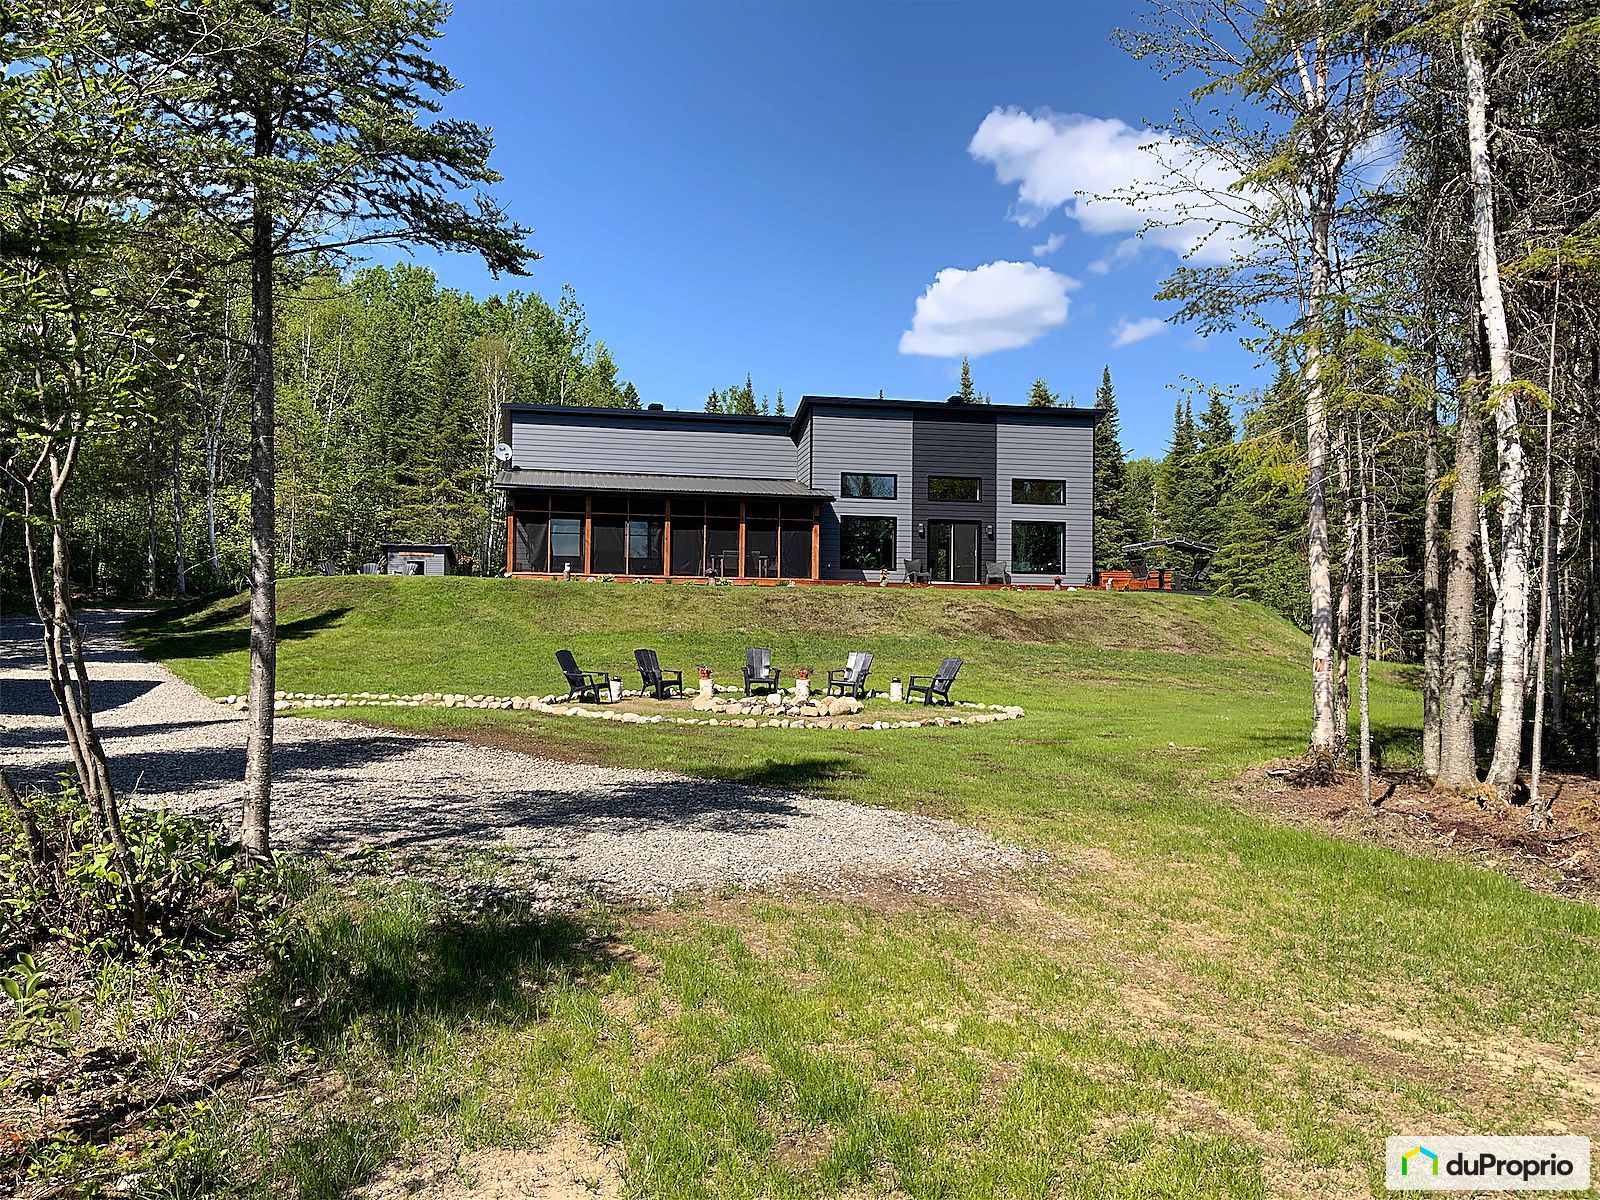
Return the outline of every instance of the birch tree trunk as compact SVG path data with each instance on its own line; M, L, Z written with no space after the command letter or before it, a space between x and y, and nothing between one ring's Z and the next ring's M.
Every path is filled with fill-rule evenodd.
M1486 617L1487 625L1481 683L1478 690L1477 713L1485 717L1491 712L1502 653L1502 633L1504 622L1504 611L1499 574L1494 561L1486 511L1480 507L1478 512L1480 552L1492 602L1492 606Z
M1336 729L1341 750L1347 749L1349 740L1348 721L1350 703L1349 682L1349 665L1356 640L1353 622L1354 593L1359 537L1357 529L1357 506L1352 485L1350 458L1350 441L1345 423L1341 422L1337 471L1344 540L1344 549L1335 623L1337 663L1336 704Z
M147 448L148 456L145 469L147 534L146 543L146 573L144 591L146 599L154 598L157 593L157 542L156 515L157 503L154 464L154 444L153 440Z
M1439 472L1437 440L1438 430L1437 398L1430 396L1424 430L1425 507L1424 512L1422 579L1423 653L1423 733L1422 756L1424 774L1430 779L1438 778L1440 753L1439 737L1442 637L1440 598L1439 498L1437 488Z
M1332 196L1320 187L1315 196L1309 298L1313 334L1306 348L1305 367L1307 433L1308 571L1310 607L1313 711L1308 753L1314 757L1333 759L1339 748L1335 692L1333 600L1326 500L1329 437L1325 399L1323 339L1329 283Z
M1504 798L1509 798L1520 768L1526 686L1528 578L1527 559L1526 469L1497 250L1494 183L1488 133L1488 92L1485 65L1478 46L1486 33L1480 7L1464 27L1461 40L1464 70L1475 249L1482 315L1489 362L1490 399L1495 419L1500 490L1501 536L1500 580L1502 599L1500 702L1493 755L1486 781Z
M1456 481L1452 492L1449 544L1444 556L1447 573L1441 631L1439 737L1439 764L1436 787L1465 793L1478 788L1474 718L1474 644L1479 544L1478 502L1481 485L1481 424L1471 386L1462 386L1456 433Z
M1363 435L1358 419L1356 430L1357 461L1355 465L1360 492L1359 503L1360 573L1359 632L1359 750L1363 800L1369 807L1372 803L1372 777L1369 676L1371 632L1371 557L1369 507Z
M262 185L257 182L251 234L251 341L253 376L252 388L249 720L245 788L240 827L241 852L250 860L272 860L270 821L276 663L275 556L275 412L273 275L275 258L272 217ZM255 157L269 157L274 141L270 118L262 112L255 114Z

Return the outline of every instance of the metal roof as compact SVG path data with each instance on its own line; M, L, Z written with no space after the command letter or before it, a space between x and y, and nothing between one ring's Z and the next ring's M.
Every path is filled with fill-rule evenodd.
M526 488L561 491L606 492L637 492L812 499L830 499L830 495L794 480L770 478L690 476L522 469L504 470L497 472L495 486L501 488Z

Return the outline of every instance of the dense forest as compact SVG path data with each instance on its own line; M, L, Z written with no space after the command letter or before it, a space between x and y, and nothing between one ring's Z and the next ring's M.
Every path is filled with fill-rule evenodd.
M1099 428L1096 560L1116 567L1123 542L1170 534L1215 544L1214 589L1267 602L1310 632L1308 769L1328 773L1348 757L1371 766L1364 685L1373 659L1405 659L1422 665L1425 770L1445 787L1517 799L1529 765L1535 818L1544 735L1595 724L1600 448L1600 11L1592 0L1426 5L1158 0L1121 40L1130 55L1191 86L1193 100L1159 130L1163 177L1116 200L1227 254L1185 257L1157 296L1200 334L1241 333L1276 377L1259 395L1196 388L1178 402L1164 458L1126 460L1115 418ZM63 668L73 657L72 597L250 586L253 708L271 708L277 574L352 569L384 539L448 540L479 570L499 563L490 473L494 406L505 399L630 406L641 402L569 290L554 303L524 291L480 300L439 287L426 270L362 266L364 247L399 243L478 254L496 274L526 275L537 254L493 198L488 131L435 116L454 82L427 54L445 10L426 3L285 9L154 0L142 10L29 0L7 14L0 152L6 285L0 294L4 588L34 595ZM252 733L246 844L265 853L271 722ZM784 412L747 377L705 400L713 412ZM963 361L959 400L991 404ZM1044 378L1019 403L1060 403ZM1094 402L1116 408L1107 370Z

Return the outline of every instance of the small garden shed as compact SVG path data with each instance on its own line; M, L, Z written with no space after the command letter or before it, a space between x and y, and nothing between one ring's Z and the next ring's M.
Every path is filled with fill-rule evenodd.
M451 544L385 543L379 547L382 572L386 574L440 576L455 574L456 558L454 548Z

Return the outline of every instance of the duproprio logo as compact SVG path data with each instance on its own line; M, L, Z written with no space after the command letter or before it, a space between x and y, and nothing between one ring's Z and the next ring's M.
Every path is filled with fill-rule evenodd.
M1584 1191L1590 1187L1591 1159L1590 1139L1580 1136L1429 1136L1425 1141L1414 1136L1397 1136L1386 1139L1386 1186L1391 1190L1455 1191L1496 1190Z

